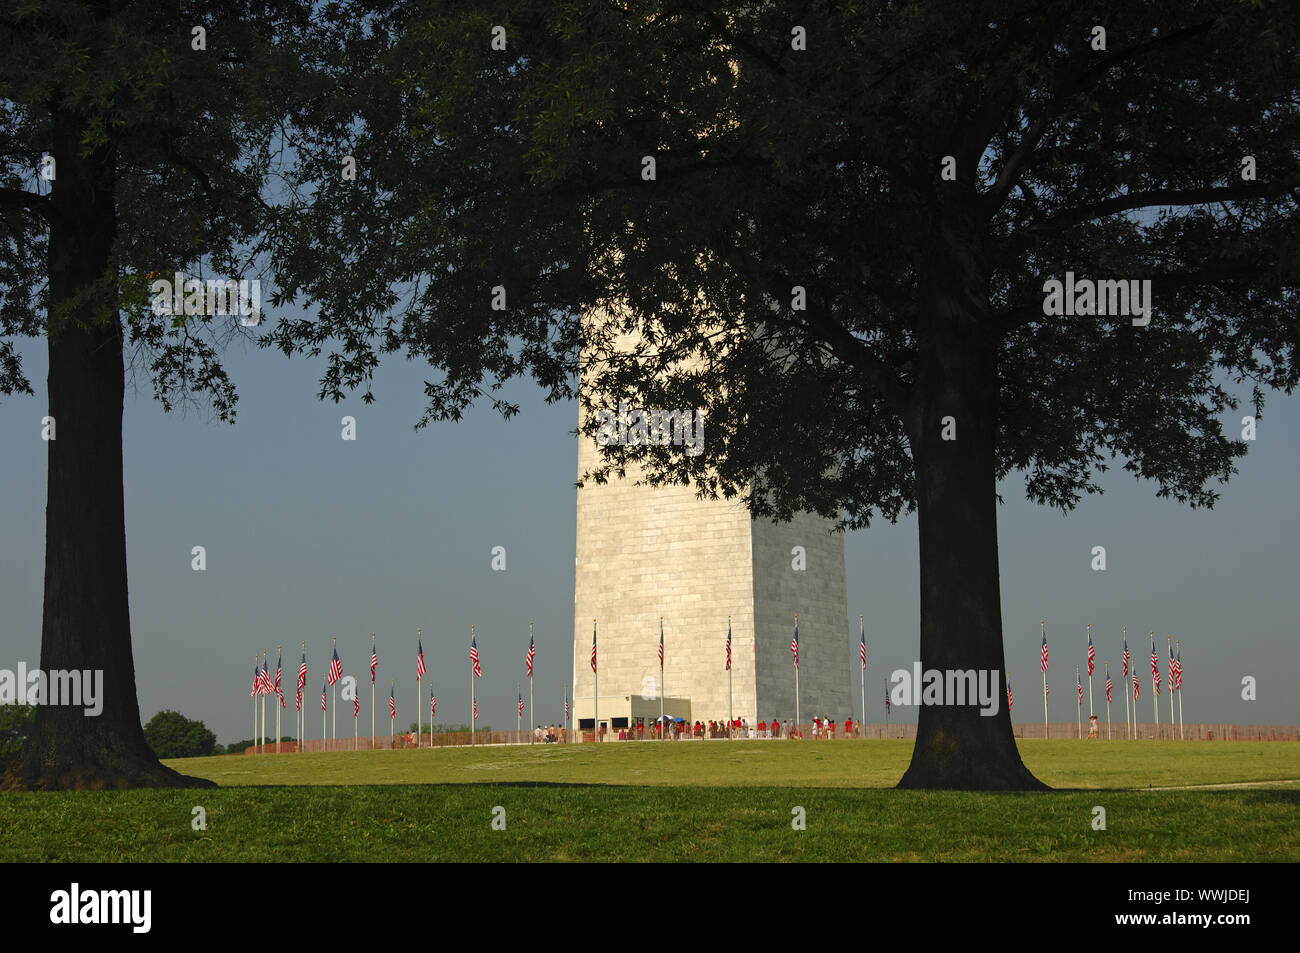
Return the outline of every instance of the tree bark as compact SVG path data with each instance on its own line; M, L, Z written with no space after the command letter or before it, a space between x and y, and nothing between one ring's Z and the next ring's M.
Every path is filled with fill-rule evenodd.
M110 271L115 233L115 158L110 145L82 153L87 124L79 115L56 109L52 115L52 152L57 164L52 190L49 235L48 414L55 419L55 439L49 441L44 595L40 667L44 670L101 670L102 713L90 717L83 706L38 704L32 734L0 782L3 789L92 789L149 786L211 786L211 781L186 777L162 765L144 740L136 692L128 603L122 446L124 382L122 325L115 307L116 284Z
M937 319L920 334L915 391L917 412L909 429L916 475L920 554L920 658L923 670L986 670L997 675L996 715L983 716L978 705L920 705L912 762L898 786L902 788L982 790L1043 790L1047 788L1022 765L1005 704L1006 677L1001 613L997 531L995 444L997 424L996 340L950 296L932 310ZM946 418L951 416L955 439L943 439Z

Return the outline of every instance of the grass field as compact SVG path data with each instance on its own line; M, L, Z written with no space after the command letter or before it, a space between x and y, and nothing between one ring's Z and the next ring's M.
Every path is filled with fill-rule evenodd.
M910 759L911 741L655 743L415 750L196 759L168 762L180 771L217 780L219 789L0 795L0 860L317 861L767 860L902 861L1300 861L1300 783L1300 747L1287 743L1029 741L1019 742L1026 765L1057 791L1042 795L892 791ZM191 829L194 806L206 809L207 830ZM1248 785L1216 790L1164 790L1180 785ZM1106 830L1092 829L1096 806L1106 809ZM797 807L804 810L806 830L792 829ZM505 830L493 829L497 807L504 809Z

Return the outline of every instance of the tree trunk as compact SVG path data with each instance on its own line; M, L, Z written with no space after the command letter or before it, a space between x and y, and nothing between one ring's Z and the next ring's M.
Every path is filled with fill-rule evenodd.
M48 414L55 419L55 439L48 441L48 466L45 577L40 667L44 670L101 670L102 713L90 717L83 706L38 704L32 734L0 783L5 789L89 789L146 786L209 786L212 782L184 776L162 765L144 740L136 691L128 607L122 445L124 383L122 326L115 307L116 284L111 273L111 254L116 228L114 203L115 167L113 149L106 146L82 155L86 123L76 114L56 110L52 113L55 166L49 234Z
M917 738L911 763L898 786L902 788L981 790L1042 790L1046 787L1025 768L1018 753L1005 700L1006 677L1001 614L997 535L995 448L997 425L996 345L979 325L952 304L938 307L939 322L923 331L916 376L917 413L910 434L916 475L919 524L921 604L920 658L923 670L985 670L996 674L996 715L982 716L978 705L923 705L919 708ZM945 423L955 428L954 439L944 439Z

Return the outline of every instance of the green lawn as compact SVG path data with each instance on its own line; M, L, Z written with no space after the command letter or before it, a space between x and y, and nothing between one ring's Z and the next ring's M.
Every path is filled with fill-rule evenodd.
M910 761L912 741L838 741L831 742L743 741L613 743L604 745L552 745L384 750L319 754L216 757L167 762L177 770L217 781L221 785L457 784L514 781L593 784L693 786L780 786L886 788L896 784ZM1018 742L1024 761L1035 775L1054 788L1139 788L1300 778L1300 745L1282 742L1196 742L1028 740Z
M1025 763L1058 791L1041 795L892 791L910 755L910 742L740 742L450 749L198 759L170 762L173 767L219 781L218 790L0 794L0 860L301 861L597 860L716 861L761 860L1300 861L1300 785L1208 791L1146 790L1150 786L1276 781L1300 777L1300 747L1286 743L1021 741ZM207 831L191 829L192 807L206 808ZM1106 810L1106 831L1091 828L1096 805ZM792 830L793 809L803 808L807 830ZM496 807L504 808L505 830L492 829Z

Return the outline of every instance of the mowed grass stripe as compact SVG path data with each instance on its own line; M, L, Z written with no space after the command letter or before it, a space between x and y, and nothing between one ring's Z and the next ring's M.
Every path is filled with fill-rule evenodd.
M478 784L223 788L206 791L150 791L11 794L0 798L0 828L10 832L0 846L0 861L180 861L190 862L525 861L1294 861L1300 858L1300 792L1271 790L1196 792L1071 792L1047 794L982 794L833 788ZM191 830L191 807L198 802L207 809L207 831ZM1107 830L1092 830L1093 806L1106 808ZM805 810L807 830L792 830L792 808ZM505 830L492 829L494 808L505 808Z

